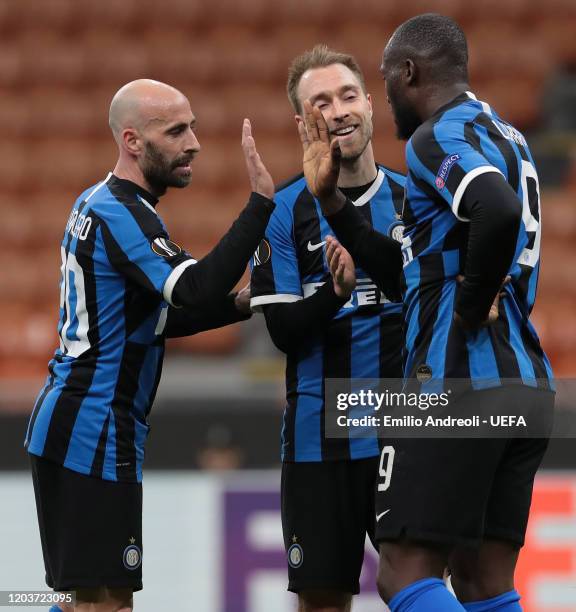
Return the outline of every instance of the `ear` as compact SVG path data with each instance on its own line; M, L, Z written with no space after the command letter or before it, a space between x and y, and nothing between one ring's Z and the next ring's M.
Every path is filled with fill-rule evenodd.
M298 114L297 113L294 117L296 124L299 125L300 123L304 123L304 120L302 116Z
M137 132L132 128L125 128L122 133L122 142L125 148L129 153L133 155L137 155L141 153L143 146L142 140Z
M417 76L417 68L412 59L407 59L405 62L404 71L406 83L409 85L413 85L415 83Z
M372 98L371 94L367 93L366 96L368 103L368 104L370 111L370 115L372 118L373 112L373 107Z

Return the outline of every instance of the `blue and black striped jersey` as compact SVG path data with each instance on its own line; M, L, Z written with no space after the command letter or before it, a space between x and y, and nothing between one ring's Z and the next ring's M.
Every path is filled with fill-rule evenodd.
M288 354L286 372L287 400L282 429L282 461L317 461L341 459L356 459L378 455L379 447L376 435L352 439L332 439L324 435L324 380L331 378L383 378L402 377L402 360L401 303L390 302L361 269L357 268L357 286L350 300L343 306L325 331L309 338L296 352ZM308 191L304 177L300 175L278 189L275 196L276 208L267 227L265 240L261 244L253 260L251 286L252 296L251 305L256 308L269 304L293 302L307 298L330 278L323 246L327 235L333 234L317 202ZM400 216L404 194L405 177L379 165L376 180L353 204L377 230L401 241L402 227Z
M113 481L141 481L145 442L149 429L147 418L159 381L164 351L164 329L174 286L185 269L196 261L170 241L165 227L154 208L157 200L135 184L109 174L105 181L86 191L77 199L68 221L61 246L60 315L58 329L60 345L49 364L49 376L37 399L29 424L25 443L29 452L46 458L78 472Z
M478 101L471 92L459 96L419 127L406 145L408 173L403 218L405 225L403 245L407 358L405 371L406 377L415 377L419 368L425 367L435 381L450 377L471 379L473 388L499 386L503 379L517 379L527 385L548 387L553 372L529 318L535 300L540 261L541 217L539 183L533 159L524 136L495 113L487 103ZM501 173L518 196L518 206L522 208L522 220L518 236L514 262L509 272L513 280L504 287L505 297L501 300L499 320L492 326L482 329L476 334L465 333L453 320L457 276L464 271L467 240L467 221L458 211L465 189L474 178L485 172Z

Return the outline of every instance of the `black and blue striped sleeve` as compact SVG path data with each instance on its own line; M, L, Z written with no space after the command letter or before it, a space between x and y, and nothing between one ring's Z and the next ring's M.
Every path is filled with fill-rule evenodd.
M471 181L482 174L491 172L503 174L466 138L464 121L445 120L434 123L425 123L415 133L406 146L406 160L410 175L417 185L425 184L424 191L433 190L450 206L455 216L462 221L469 221L459 210L463 195Z
M114 268L131 281L152 291L163 295L170 304L171 302L165 291L167 283L174 271L183 265L191 265L197 262L180 247L171 241L164 226L156 214L139 203L123 204L118 202L114 205L104 204L96 206L93 211L100 221L99 225L107 258Z
M275 210L270 219L265 235L251 261L251 307L255 310L261 310L265 304L289 303L301 300L303 295L298 263L298 259L293 237L293 217L290 207L278 195L275 200L277 205Z

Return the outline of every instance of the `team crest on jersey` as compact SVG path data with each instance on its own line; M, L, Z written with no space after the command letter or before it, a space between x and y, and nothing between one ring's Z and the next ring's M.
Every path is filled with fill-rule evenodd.
M126 569L131 570L135 570L139 568L141 564L142 560L142 554L140 548L133 543L132 543L126 547L123 553L123 562ZM131 537L131 542L133 539Z
M152 249L156 254L166 258L170 258L175 256L181 253L182 251L181 247L172 241L166 238L162 237L156 237L151 244Z
M266 239L262 239L254 255L253 260L255 266L262 265L266 263L270 260L271 254L271 245Z
M288 561L289 565L293 568L298 568L302 565L303 561L303 552L302 548L299 544L295 543L290 546L287 553Z
M417 368L416 373L416 377L419 382L426 382L432 378L432 368L426 364L422 364Z
M443 189L448 178L448 176L453 166L462 157L458 154L452 154L446 156L442 162L436 176L435 182L437 189Z
M388 233L390 237L400 243L402 243L403 239L404 231L404 225L401 221L397 221L392 223L388 229Z

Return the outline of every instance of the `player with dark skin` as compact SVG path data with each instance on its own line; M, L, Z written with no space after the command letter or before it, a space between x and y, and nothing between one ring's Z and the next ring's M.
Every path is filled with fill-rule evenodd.
M514 588L514 573L519 553L518 545L502 540L484 540L479 548L468 548L460 545L454 548L400 539L381 542L378 587L381 597L386 601L409 585L431 576L442 578L446 566L450 569L452 585L460 602L468 602L489 599ZM384 50L380 71L386 83L386 91L396 124L399 138L407 140L421 124L435 114L437 110L470 88L465 75L443 57L404 45L393 36ZM341 155L337 139L330 139L329 131L320 110L304 102L305 122L298 126L304 152L303 163L304 171L310 191L317 197L326 216L333 215L343 208L347 198L337 189ZM498 317L497 296L485 325L490 324ZM466 319L456 312L454 317L466 326Z
M380 562L378 580L379 591L384 598L389 598L409 584L427 576L434 575L440 577L447 562L451 573L452 585L459 600L465 602L489 599L514 588L514 572L519 553L518 546L503 540L484 540L479 548L456 547L447 559L447 551L441 548L437 549L430 545L422 546L407 542L382 542L380 548ZM393 36L384 50L380 71L385 82L387 95L397 127L398 137L406 141L422 123L434 115L437 110L470 89L466 74L450 64L447 58L408 47ZM496 302L492 309L490 322L497 317L498 310ZM461 314L454 312L455 319L465 322Z

